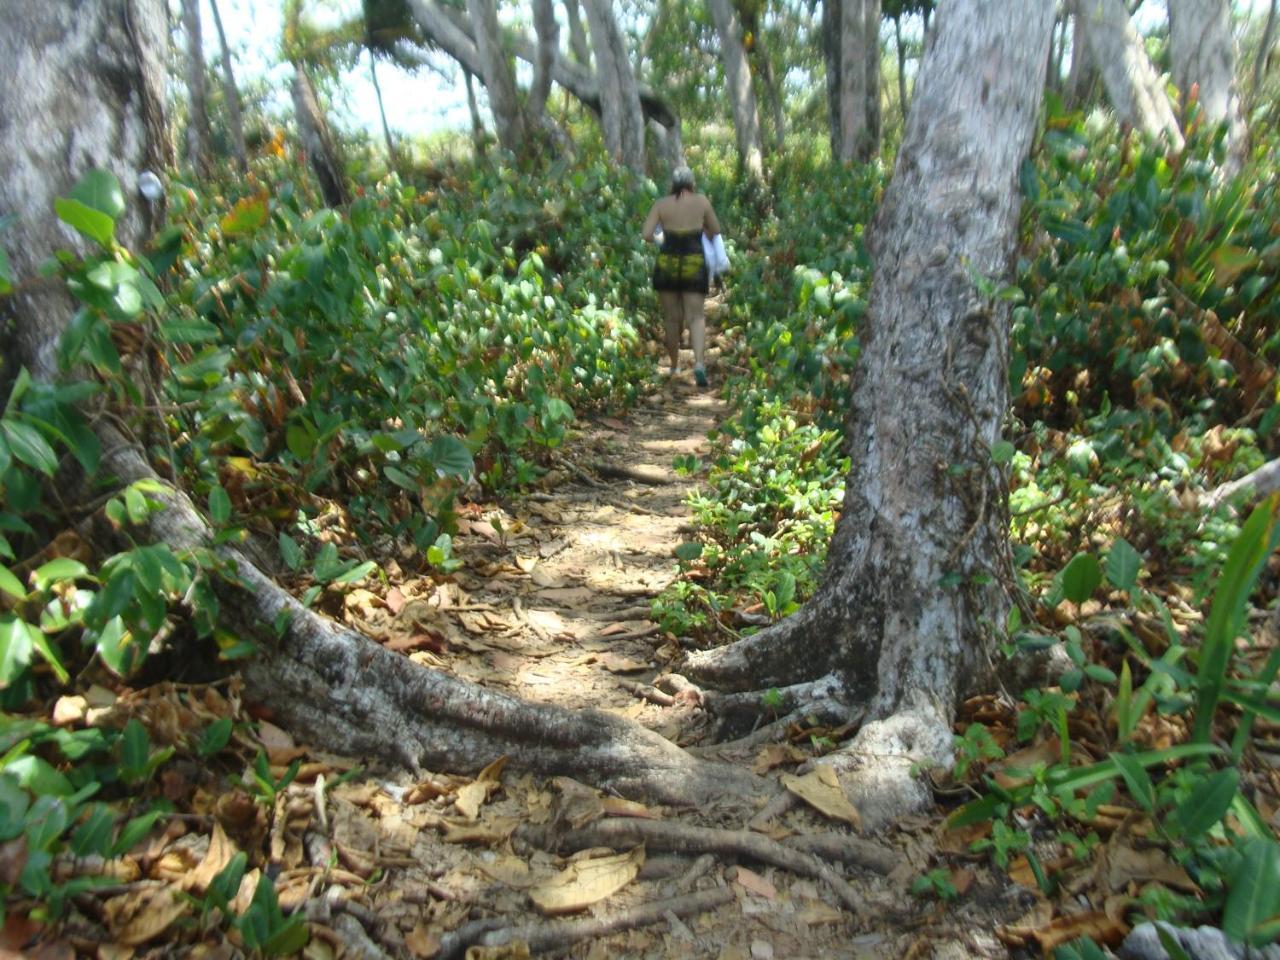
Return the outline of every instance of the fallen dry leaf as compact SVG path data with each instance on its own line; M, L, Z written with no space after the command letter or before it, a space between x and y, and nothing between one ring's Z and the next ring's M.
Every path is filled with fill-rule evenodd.
M786 774L782 774L781 781L786 789L828 817L848 823L857 830L861 830L861 816L842 790L835 772L830 767L819 765L814 770L802 777Z
M425 924L419 923L405 938L405 943L413 955L424 960L428 960L438 954L442 945L439 939Z
M530 960L531 954L526 941L519 941L512 944L497 946L472 946L468 948L464 960Z
M1120 943L1129 931L1127 924L1100 911L1090 912L1055 918L1048 926L1033 931L1030 936L1038 942L1045 955L1049 956L1058 946L1086 936L1103 945L1114 946Z
M779 766L803 762L806 758L804 752L792 744L770 744L763 747L757 755L753 765L754 772L758 775L762 775Z
M165 886L158 888L154 887L122 894L107 901L104 906L106 922L116 942L128 946L136 946L147 942L164 933L187 909L187 903L177 896L175 889Z
M530 578L533 583L539 587L555 589L564 587L565 583L563 579L552 574L539 564L533 568L530 574Z
M1142 884L1151 881L1188 893L1198 892L1199 888L1183 868L1171 862L1163 850L1156 848L1138 850L1124 846L1112 846L1106 850L1107 884L1110 890L1121 893L1131 882Z
M542 913L556 915L578 911L610 896L632 881L643 865L645 857L644 846L639 846L626 853L571 862L561 873L529 890L530 898Z
M638 802L616 797L603 797L602 804L604 813L609 816L620 817L627 817L643 819L661 819L658 815L645 805Z
M443 834L442 839L447 843L470 844L493 844L506 841L514 832L519 823L515 818L495 817L488 821L474 824L468 823L461 824L447 820L442 821Z
M212 834L207 852L199 864L184 877L181 887L185 890L203 894L217 874L224 869L236 853L235 845L229 840L221 824L215 820Z
M399 588L393 587L387 593L385 600L386 605L393 615L398 615L404 607L407 599Z
M612 652L607 652L597 656L597 662L605 669L613 673L631 673L645 670L649 668L649 664Z
M746 868L738 866L734 870L733 881L749 893L770 900L776 900L778 893L776 887L764 877Z
M516 856L501 855L491 862L480 861L476 866L484 874L494 880L510 886L521 888L527 887L530 882L530 872L528 864Z

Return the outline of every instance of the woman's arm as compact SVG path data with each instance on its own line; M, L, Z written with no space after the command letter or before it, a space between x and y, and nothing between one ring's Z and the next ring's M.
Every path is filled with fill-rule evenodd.
M721 232L721 228L714 210L709 199L706 199L703 220L703 227L705 235L710 239L714 239Z
M654 202L642 228L642 236L645 242L652 242L654 239L654 234L659 222L658 202Z

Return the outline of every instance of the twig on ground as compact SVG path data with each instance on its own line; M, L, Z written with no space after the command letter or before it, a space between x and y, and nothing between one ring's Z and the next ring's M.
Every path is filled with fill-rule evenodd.
M646 684L626 679L619 679L619 685L630 692L650 702L660 706L671 706L676 702L674 697Z
M675 482L667 472L652 468L611 463L604 461L597 461L592 464L594 471L603 477L633 480L640 483L657 486L663 486L670 485Z
M607 488L608 484L604 483L592 476L585 470L569 459L562 457L558 459L558 463L562 465L577 477L589 486L596 488Z
M669 912L681 918L716 909L733 901L737 895L729 886L647 903L621 911L611 916L593 919L551 921L503 928L500 920L484 920L465 925L442 939L438 960L454 960L464 954L470 946L497 947L522 941L526 943L531 953L548 952L563 949L582 940L606 936L618 932L665 921Z
M812 855L786 846L755 833L707 828L672 822L607 818L582 829L568 833L562 839L562 844L577 849L589 847L644 843L647 849L666 850L700 850L704 852L745 857L826 882L844 905L859 917L865 912L864 898L829 865Z

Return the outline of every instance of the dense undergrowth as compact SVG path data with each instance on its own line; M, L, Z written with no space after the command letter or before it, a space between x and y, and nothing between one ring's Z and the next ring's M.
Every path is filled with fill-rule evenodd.
M424 571L450 572L456 499L519 490L549 466L577 416L631 404L652 372L656 330L638 224L655 191L591 161L522 171L467 164L364 183L348 212L324 211L282 156L264 155L246 180L170 189L171 227L148 253L120 249L111 233L125 201L109 178L91 175L58 212L94 243L94 253L60 266L81 306L61 353L88 375L58 387L18 380L0 420L0 855L5 906L53 920L83 886L107 881L75 866L112 860L142 840L165 812L175 769L205 768L190 788L215 791L229 779L251 805L269 806L296 771L271 765L244 734L250 722L234 694L132 693L151 652L203 642L229 662L253 649L221 629L210 580L220 574L214 555L134 543L135 526L159 505L160 486L139 483L80 507L58 494L102 459L89 419L105 417L142 438L161 473L195 493L221 538L246 543L310 604L329 586L371 575L382 558L414 556ZM1153 881L1127 909L1156 916L1221 921L1234 936L1260 941L1276 933L1275 777L1256 762L1257 743L1280 732L1272 684L1280 661L1248 603L1264 610L1276 597L1276 510L1203 512L1195 495L1280 453L1276 271L1280 239L1275 176L1266 164L1228 185L1213 179L1214 138L1201 133L1177 161L1067 114L1054 115L1022 180L1027 206L1017 284L988 293L1014 301L1014 409L996 458L1010 465L1012 528L1027 603L1008 627L1008 651L1060 643L1075 666L1056 687L967 705L954 773L986 794L955 817L1000 867L1020 861L1047 896L1062 892L1123 809L1147 817L1144 837L1186 871L1195 893ZM708 154L701 166L736 255L720 362L735 415L722 426L711 463L679 462L706 482L692 503L701 534L678 550L685 574L654 606L663 627L695 644L715 643L791 612L814 590L843 496L842 424L871 271L862 240L889 170L830 170L798 155L777 164L768 213ZM243 860L201 892L201 923L225 925L248 949L285 954L306 931L280 913L270 881L239 920L227 906ZM947 896L945 870L925 887ZM335 516L351 536L325 534Z
M1159 919L1221 923L1232 938L1262 944L1276 937L1280 848L1275 839L1276 781L1250 736L1274 750L1277 726L1275 611L1280 508L1273 498L1251 515L1201 508L1201 495L1280 452L1280 343L1276 268L1280 258L1276 181L1264 144L1256 147L1256 167L1226 184L1215 175L1221 136L1195 131L1184 154L1171 159L1093 119L1055 111L1053 104L1039 150L1023 171L1024 231L1016 284L985 287L988 296L1013 301L1011 417L993 458L1009 464L1011 531L1025 599L1008 625L1007 654L1060 644L1073 664L1055 688L1024 690L1015 705L984 698L966 705L954 775L986 793L952 818L1001 869L1013 866L1050 898L1072 887L1117 826L1107 816L1147 817L1139 832L1187 876L1185 887L1152 876L1125 909ZM711 463L678 462L684 470L705 469L706 489L689 501L703 528L680 552L686 574L654 605L665 626L699 644L718 643L790 612L814 590L843 494L842 414L870 277L859 225L871 222L884 172L865 170L798 178L815 187L780 198L777 218L762 225L736 273L724 340L733 408ZM1121 927L1101 916L1082 926L1075 917L1061 922L1059 944L1083 934L1110 942ZM945 867L921 879L920 892L954 897ZM1083 942L1062 955L1094 956Z

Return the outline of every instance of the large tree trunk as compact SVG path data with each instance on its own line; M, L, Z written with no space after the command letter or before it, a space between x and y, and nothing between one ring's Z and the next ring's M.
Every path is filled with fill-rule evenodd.
M841 65L839 89L840 93L841 161L846 163L867 158L870 148L870 136L868 112L867 70L865 60L867 49L865 0L841 0Z
M1134 27L1122 0L1075 0L1074 10L1078 32L1083 31L1087 55L1101 75L1108 97L1119 120L1153 138L1166 137L1174 150L1182 150L1183 138L1162 82L1148 59L1141 37Z
M533 124L542 125L546 119L545 114L547 102L551 88L555 62L559 55L559 27L555 17L554 0L533 0L533 19L537 48L533 79L528 96L526 115Z
M1231 28L1231 14L1229 0L1169 0L1170 48L1173 81L1182 94L1184 105L1190 101L1193 88L1199 88L1196 97L1203 119L1213 125L1225 123L1227 127L1227 159L1225 171L1229 176L1238 171L1243 162L1247 133L1235 77L1235 46Z
M755 42L752 49L753 59L757 67L756 72L761 81L763 96L770 117L773 137L771 147L776 153L783 150L786 133L786 125L781 81L773 65L769 42L765 39L765 32L757 26L755 32Z
M244 132L240 94L235 78L233 61L220 14L218 0L209 0L221 51L221 69L223 94L233 152L241 173L248 172L248 157Z
M592 64L589 43L581 18L578 0L564 0L565 13L570 35L570 49L579 65L590 70Z
M221 624L259 642L259 653L245 664L246 696L266 706L302 737L330 749L419 769L475 770L500 755L509 755L514 766L543 775L562 774L637 797L675 804L710 802L724 796L750 796L762 790L762 781L737 769L696 759L656 734L622 718L595 711L576 712L519 700L422 667L300 605L232 547L214 547L212 533L185 493L171 488L151 495L166 505L131 532L184 553L197 548L214 551L236 576L220 581ZM52 213L53 198L66 194L84 170L106 166L117 173L128 196L128 212L119 220L118 237L127 246L139 246L153 225L155 209L140 209L135 187L138 171L164 165L163 64L158 55L167 42L163 0L82 0L72 12L62 5L0 0L6 30L0 36L0 133L7 148L0 155L0 207L16 214L13 266L19 291L3 303L15 313L23 362L39 377L53 377L53 342L75 308L60 281L37 282L39 264L68 243ZM96 422L103 451L100 475L124 486L144 478L161 485L136 441L119 430L113 417ZM272 624L289 624L278 638ZM43 75L47 83L20 82Z
M901 29L901 17L898 15L893 18L894 27L895 45L898 66L897 79L901 116L905 127L908 111L908 105L905 72L906 58Z
M182 23L186 42L185 77L189 98L189 110L187 128L187 159L200 176L207 176L210 170L210 138L205 80L206 76L199 0L182 0Z
M513 69L505 51L497 15L496 0L467 0L466 4L471 20L476 49L479 56L480 75L484 82L488 95L498 141L505 149L518 154L524 147L526 134L524 120L520 106Z
M759 115L739 22L731 0L707 0L720 43L722 60L741 164L750 179L758 181L763 179L763 156Z
M602 131L606 151L617 164L624 160L623 134L623 96L620 74L614 61L615 55L613 46L609 41L602 0L581 0L586 14L596 64L600 98Z
M848 434L852 464L841 517L819 592L797 615L732 646L689 656L687 671L696 679L738 689L784 688L827 674L822 695L865 702L869 720L842 761L863 771L845 780L866 820L879 822L928 799L928 792L910 777L910 763L950 764L950 722L958 700L986 679L1013 582L1008 544L1005 477L989 455L1007 411L1008 308L975 290L974 274L997 281L1009 275L1015 250L1020 199L1016 176L1032 141L1053 23L1053 0L1026 0L1012 19L1003 0L955 0L939 7L895 170L869 238L875 273L852 392Z
M1251 107L1257 103L1264 78L1269 68L1277 27L1277 11L1280 6L1280 0L1271 0L1263 32L1253 67L1251 86L1249 96Z
M867 134L866 152L862 159L868 160L879 154L882 132L881 89L881 58L880 35L882 20L881 0L863 0L865 21L864 28L864 51L866 79L865 83Z
M326 205L335 208L346 206L350 199L337 146L331 134L308 71L302 61L295 61L292 95L300 139L312 170L316 176Z
M841 116L842 0L822 0L822 47L825 69L825 85L827 97L830 151L833 162L839 160L844 154Z
M66 195L77 180L91 168L112 170L120 182L129 206L117 225L117 234L127 239L149 234L163 218L163 204L143 203L138 192L139 175L147 170L161 175L173 164L164 118L166 72L162 55L168 46L168 18L163 0L98 0L74 5L0 0L0 173L0 210L15 217L3 236L16 282L12 295L0 299L0 329L5 331L3 355L5 382L23 365L37 378L48 379L56 375L56 343L74 308L61 282L40 278L39 265L62 248L86 249L82 241L72 240L53 213L55 198Z
M587 11L603 96L608 65L615 72L619 108L618 121L623 162L634 172L644 174L644 114L640 101L639 90L624 39L613 12L611 0L582 0ZM607 64L601 45L607 46Z

